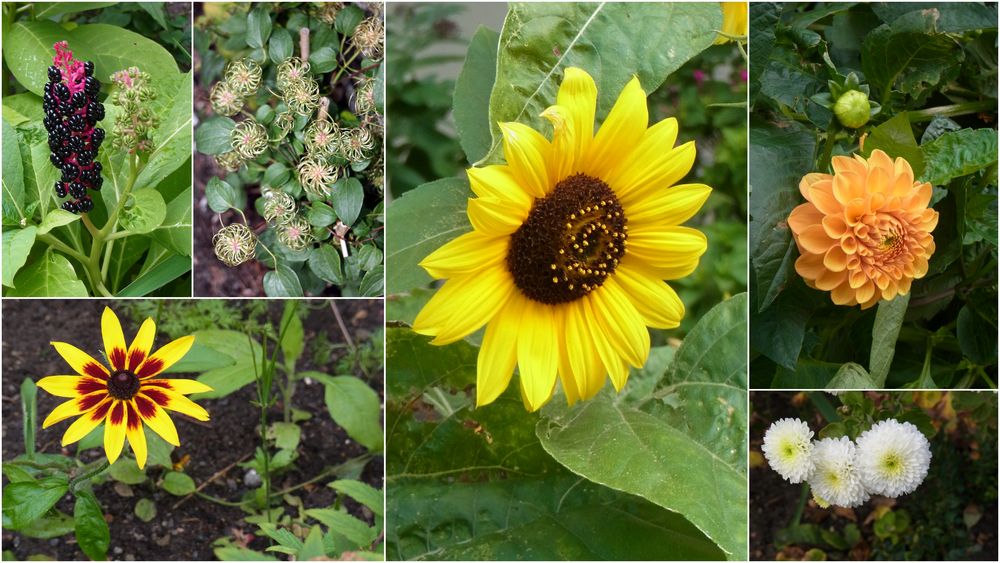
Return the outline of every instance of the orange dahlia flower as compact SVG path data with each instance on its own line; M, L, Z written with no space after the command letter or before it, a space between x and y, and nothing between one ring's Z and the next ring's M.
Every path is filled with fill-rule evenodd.
M870 308L881 299L889 300L909 292L912 280L922 278L928 270L928 262L936 247L931 233L938 223L938 212L928 207L932 194L932 184L915 182L911 165L902 158L892 159L881 150L875 150L867 160L855 154L853 158L838 155L832 159L834 174L809 173L800 181L799 190L808 202L794 208L787 220L801 256L795 261L795 269L810 287L831 293L831 300L838 305L861 305L862 309Z

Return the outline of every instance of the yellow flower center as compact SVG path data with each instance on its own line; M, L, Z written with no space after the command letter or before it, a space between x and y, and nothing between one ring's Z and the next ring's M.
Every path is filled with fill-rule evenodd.
M140 388L140 380L133 372L126 370L121 370L113 373L109 378L107 384L108 388L108 392L113 398L121 400L126 400L130 399L136 395Z
M551 304L567 303L579 299L600 286L614 272L626 249L627 241L627 226L623 208L612 190L603 181L578 173L559 182L547 196L536 200L526 220L512 236L506 262L515 284L525 296L542 303Z

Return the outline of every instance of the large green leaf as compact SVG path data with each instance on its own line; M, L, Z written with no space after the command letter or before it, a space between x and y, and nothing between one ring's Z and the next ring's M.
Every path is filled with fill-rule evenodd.
M191 257L165 252L162 252L163 259L158 261L148 269L141 270L139 276L126 287L116 293L116 297L137 297L147 295L173 281L191 270ZM150 258L158 257L152 249L161 247L151 247Z
M88 292L83 282L79 280L73 267L67 258L56 252L48 251L35 262L27 265L18 272L13 281L13 288L5 295L13 297L88 297Z
M74 507L75 536L78 544L83 552L92 560L96 561L105 560L110 543L110 531L102 509L93 492L89 490L81 490L76 492L76 497Z
M138 190L156 186L182 164L189 162L191 154L192 98L192 76L189 72L163 78L163 84L153 84L158 94L155 109L160 117L159 125L154 131L152 136L154 151L149 155L147 164L138 177L135 184Z
M867 157L876 149L882 150L893 158L901 157L908 161L914 172L915 177L921 177L924 170L924 157L923 152L916 142L909 119L906 113L902 112L885 122L872 129L864 144L863 155Z
M475 162L484 157L489 150L491 142L489 111L490 96L496 76L497 57L499 33L481 25L476 31L470 43L464 64L455 85L453 100L453 114L461 145L469 162Z
M190 256L192 236L192 209L191 188L188 187L167 204L165 217L160 225L148 235L162 245L183 256Z
M911 294L907 294L896 296L893 300L879 302L875 320L872 331L872 342L869 365L871 378L877 388L885 387L885 382L895 353L896 343L910 300Z
M166 49L154 41L134 32L109 24L87 24L67 29L50 21L21 21L13 24L9 36L5 37L3 53L8 67L20 83L35 94L42 95L44 85L47 80L47 68L51 65L54 54L53 45L57 42L66 40L76 59L93 61L95 66L95 76L105 84L109 83L112 73L135 66L151 75L154 84L171 79L177 74L178 69L173 57Z
M350 437L369 450L378 451L382 450L383 432L380 422L381 410L379 395L366 383L357 377L344 375L332 377L314 372L308 372L310 376L322 382L325 387L324 401L333 420L347 432Z
M826 386L826 389L874 389L880 387L862 366L852 362L844 363Z
M958 131L944 133L932 141L922 146L925 163L925 167L921 179L936 185L945 185L952 179L979 171L997 163L998 146L997 131L993 129L963 129Z
M393 226L388 232L386 242L386 259L389 269L387 294L400 293L428 284L431 280L430 276L417 264L441 245L472 229L465 212L468 198L472 195L467 180L463 178L448 178L425 184L407 192L388 207L386 223Z
M2 123L3 134L2 145L2 203L4 210L4 216L14 217L17 222L25 219L25 200L24 169L21 158L19 144L20 140L18 134L5 118Z
M13 286L15 276L25 263L34 244L37 229L34 225L23 229L5 228L2 235L2 253L3 257L2 270L2 283L6 286Z
M117 2L39 2L35 4L35 10L34 14L36 18L51 18L71 13L92 10L115 5Z
M16 530L26 526L52 508L68 490L68 482L65 476L43 478L37 481L28 481L9 484L3 487L3 511L4 527Z
M196 146L198 151L209 155L217 155L232 151L231 137L231 133L236 124L233 120L227 117L218 116L201 123L195 131L194 136Z
M720 6L714 3L516 3L511 5L501 33L495 85L491 94L489 118L492 142L489 152L482 162L499 162L501 149L501 137L498 122L514 121L527 124L544 132L547 126L541 114L546 107L554 103L565 69L572 66L583 68L594 77L598 88L598 119L606 115L622 89L633 76L637 76L647 93L657 89L669 75L691 58L712 44L722 23Z
M260 364L261 350L259 343L249 338L244 333L226 330L202 330L194 333L196 345L212 350L220 360L224 359L229 364L206 371L196 379L201 382L212 387L214 391L192 395L196 399L202 399L223 397L254 381L255 377L255 363ZM258 364L256 369L261 369Z

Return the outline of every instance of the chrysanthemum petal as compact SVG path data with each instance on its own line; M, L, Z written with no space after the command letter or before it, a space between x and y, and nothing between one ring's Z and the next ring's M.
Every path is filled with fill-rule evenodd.
M155 402L139 393L133 400L140 415L144 423L157 434L167 442L175 446L180 446L178 435L174 424L165 410L157 405Z
M527 306L522 308L519 334L517 344L517 352L520 383L529 411L534 412L543 406L551 397L556 381L559 345L557 340L562 336L557 332L552 307Z
M57 375L55 376L47 376L38 381L36 385L54 396L63 397L77 397L98 391L106 388L106 383L101 380L86 376L70 375Z
M626 159L646 133L648 122L648 110L646 102L646 95L637 77L633 77L624 88L598 131L590 148L582 163L583 171L592 177L605 178L612 168Z
M196 393L201 393L213 391L212 387L198 381L189 379L172 379L153 378L151 379L143 380L141 384L141 389L150 388L165 388L184 395Z
M680 225L692 217L700 209L711 194L712 188L704 184L683 184L660 190L653 190L630 205L625 205L625 213L632 228L637 228L649 223L660 225Z
M413 330L424 335L435 336L434 343L441 345L456 341L479 329L482 325L490 321L499 310L504 306L514 290L514 286L509 273L505 268L495 267L483 270L472 276L456 277L448 280L423 308L414 321Z
M105 307L102 314L101 325L102 334L106 355L111 365L114 370L122 370L126 368L126 345L124 336L120 322L117 316L109 307Z
M186 355L193 344L195 339L194 335L190 335L178 338L165 345L150 356L142 363L135 374L141 379L153 377L167 369Z
M114 401L111 397L106 397L92 410L83 414L69 426L62 437L61 444L64 447L78 441L90 433L95 428L104 421L110 408Z
M648 356L650 347L649 333L640 315L615 277L609 277L603 286L586 297L591 303L597 324L619 355L634 367L641 367Z
M514 233L521 225L523 220L518 218L502 200L490 197L482 197L480 198L470 199L467 209L467 214L475 230L492 237L505 237Z
M142 361L148 356L153 345L156 330L155 323L152 318L147 318L141 325L139 330L128 349L128 369L133 370L137 370Z
M126 435L136 459L139 470L144 467L147 457L147 445L142 423L133 401L126 401L127 412Z
M505 259L510 238L489 236L474 230L464 234L443 245L422 260L420 264L431 276L437 279L444 279L471 274L488 267L496 266Z
M113 464L119 457L123 448L126 434L127 412L124 401L115 401L108 414L106 420L104 438L104 444L105 452L109 462Z
M510 167L506 165L492 165L484 167L468 169L467 173L473 193L480 197L490 197L502 200L510 205L517 213L520 221L526 218L531 207L534 197L516 180Z
M707 250L707 239L703 233L695 229L681 226L670 226L659 228L644 228L630 229L626 259L632 258L658 269L660 279L674 279L688 275L696 268L700 257Z
M593 138L597 97L597 89L593 78L583 70L575 67L570 67L566 69L558 92L556 104L567 109L572 118L572 125L575 131L573 136L575 143L573 154L573 162L579 164L592 143ZM573 171L578 171L579 165Z
M509 384L517 363L517 342L524 299L515 295L487 326L477 360L476 408L492 403L502 394Z
M165 388L159 388L143 387L138 396L143 396L151 400L159 406L165 409L182 413L198 420L205 421L209 420L209 414L204 408L198 405L185 396Z
M550 189L547 163L550 149L548 141L539 133L526 125L514 122L500 123L503 136L504 155L515 179L521 187L534 197L543 197Z
M85 352L70 344L61 342L50 342L59 354L77 373L99 379L107 379L108 375L107 369Z
M622 265L615 273L615 280L619 283L646 325L654 328L667 329L678 327L685 311L684 305L674 290L666 283L638 269Z

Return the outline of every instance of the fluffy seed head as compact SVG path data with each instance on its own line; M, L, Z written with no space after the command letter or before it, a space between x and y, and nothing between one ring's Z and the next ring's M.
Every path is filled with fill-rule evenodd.
M243 264L254 257L257 241L257 237L250 228L240 222L225 226L213 235L213 244L216 257L225 264L231 267Z
M231 143L234 152L244 159L249 160L253 159L261 154L267 149L268 139L266 130L261 124L249 118L242 121L235 126L231 133Z
M243 106L243 98L232 89L227 81L221 81L212 86L210 93L210 99L213 110L216 114L224 116L232 116L239 112Z

